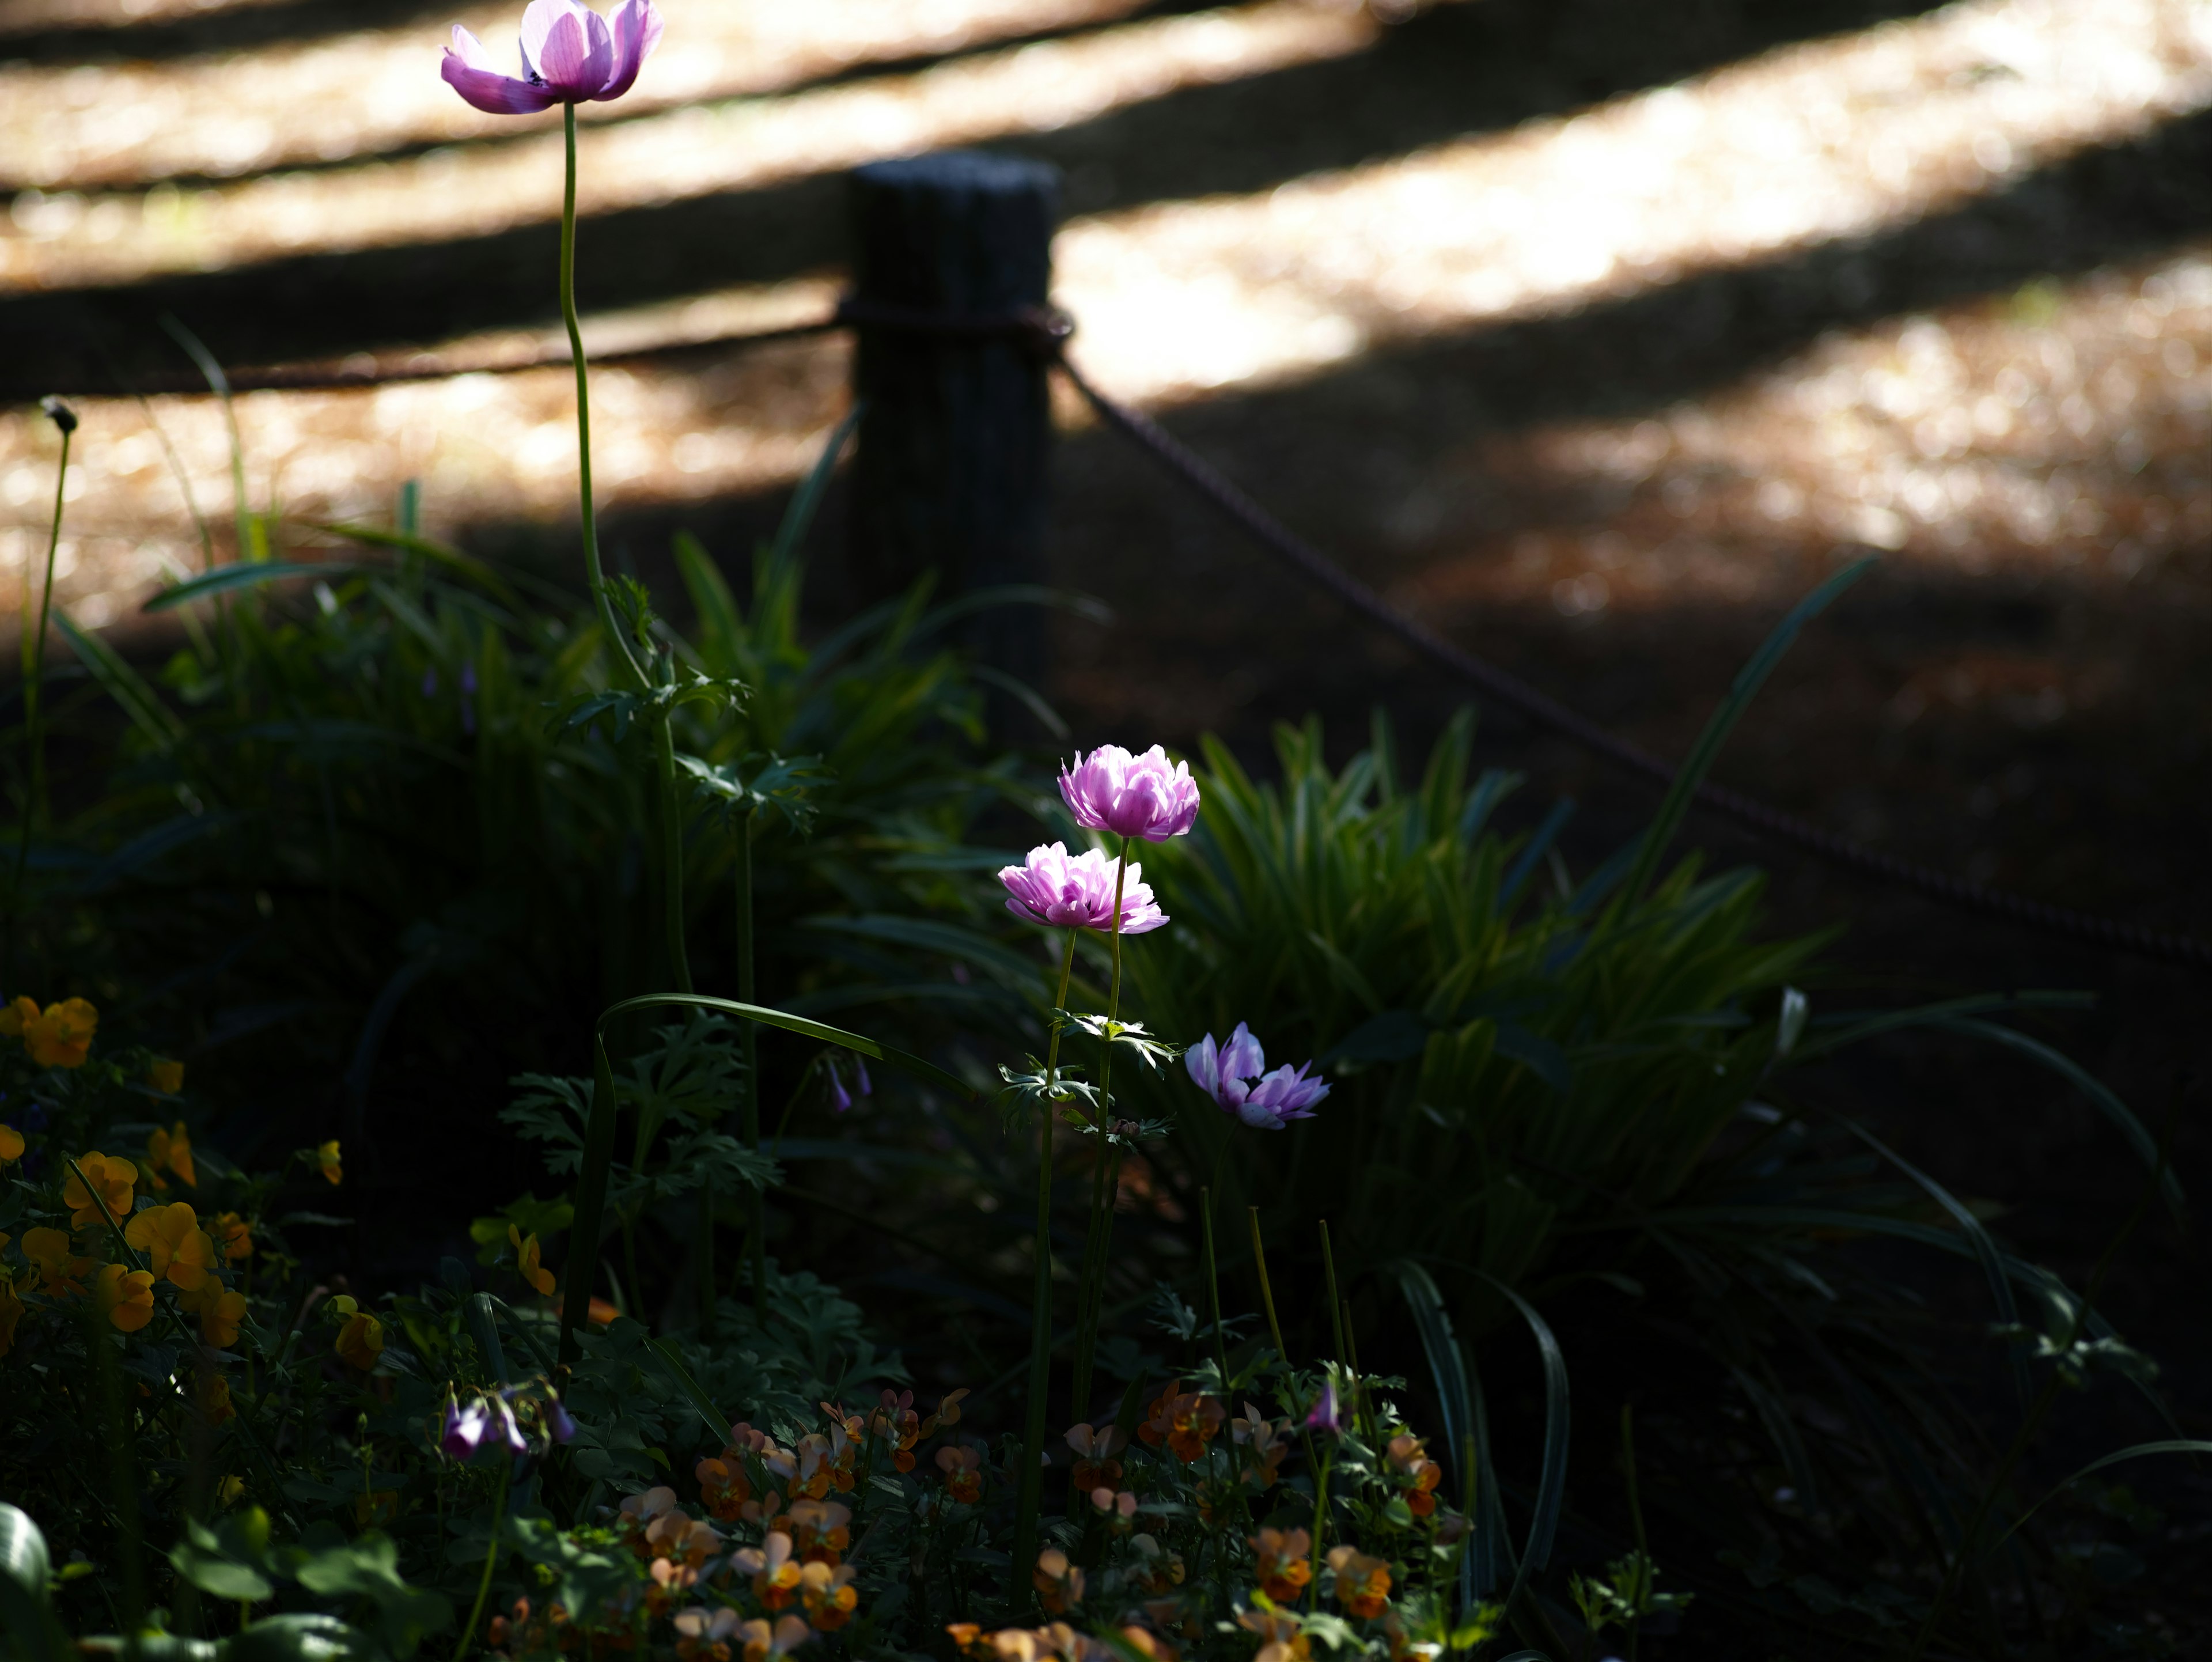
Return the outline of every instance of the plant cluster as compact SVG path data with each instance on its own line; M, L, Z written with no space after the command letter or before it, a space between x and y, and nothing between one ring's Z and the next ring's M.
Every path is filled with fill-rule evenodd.
M703 549L679 542L689 632L600 562L591 492L588 381L573 299L575 103L625 93L662 32L651 0L599 19L574 0L532 0L514 77L461 30L443 74L478 109L562 112L570 141L560 289L577 363L583 602L422 538L410 496L395 528L330 527L346 558L290 560L282 518L239 507L239 558L165 591L188 643L155 679L60 618L87 681L128 723L104 787L57 812L47 740L82 702L46 703L47 616L27 634L19 811L0 1019L0 1659L59 1662L80 1645L173 1662L397 1662L420 1654L987 1662L1389 1662L1590 1658L1712 1611L1853 1653L1998 1653L2022 1631L2122 1647L2095 1618L2081 1480L2185 1438L2118 1449L2038 1497L2029 1459L2062 1398L2108 1380L2157 1405L2154 1369L2099 1312L2112 1252L2081 1291L2006 1251L1978 1210L1801 1087L1820 1057L1910 1026L1973 1037L2050 1066L2085 1093L2148 1170L2141 1206L2181 1208L2162 1138L2013 1018L2056 1000L1969 998L1909 1011L1831 1008L1814 940L1763 937L1755 873L1710 875L1672 848L1698 782L1790 639L1859 573L1842 569L1796 608L1743 672L1648 829L1578 880L1555 846L1564 811L1516 835L1498 821L1517 779L1471 770L1472 717L1455 722L1409 785L1389 726L1334 769L1314 727L1280 734L1274 783L1210 743L1199 764L1103 745L1044 777L982 754L981 702L948 629L991 594L932 607L926 584L808 644L799 630L802 539L850 426L835 435L739 603ZM1975 1265L1990 1319L1946 1325L1865 1244L1909 1243ZM899 1243L945 1273L810 1253L790 1204ZM1595 1402L1619 1422L1620 1506L1568 1484ZM828 1196L791 1181L799 1163L837 1160L848 1180ZM1037 829L1024 856L976 846L979 826ZM802 1262L873 1288L886 1328ZM1982 1370L2014 1399L1996 1439ZM1498 1387L1528 1340L1532 1388Z

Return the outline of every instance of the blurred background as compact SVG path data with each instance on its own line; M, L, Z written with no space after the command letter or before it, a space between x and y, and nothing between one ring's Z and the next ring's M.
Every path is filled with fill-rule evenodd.
M1875 551L1882 566L1797 646L1719 767L1718 776L1876 846L1982 881L2172 930L2212 934L2206 831L2212 788L2212 8L2196 0L1263 0L1222 7L1091 0L666 0L666 40L629 99L583 109L580 291L595 350L663 347L817 317L842 286L844 170L876 158L973 144L1055 162L1067 181L1054 293L1080 322L1074 354L1106 390L1146 408L1395 602L1638 742L1680 756L1741 661L1790 603L1842 559ZM0 620L12 630L45 526L56 441L30 397L190 370L161 320L180 319L225 362L398 364L420 350L490 365L550 346L562 164L557 122L479 116L436 77L447 24L467 22L504 58L520 9L410 0L0 0L0 376L21 399L0 413ZM1317 711L1349 750L1379 704L1422 746L1462 692L1301 588L1069 401L1054 471L1050 575L1111 602L1115 624L1058 623L1047 688L1081 740L1188 746L1209 729L1256 753L1271 723ZM252 393L236 405L250 501L308 520L389 516L404 481L422 481L426 528L471 548L561 560L574 547L571 383L559 368L333 393ZM651 575L677 528L695 530L736 575L846 403L849 345L836 336L741 352L698 346L598 373L597 467L611 549ZM2063 1043L2155 1123L2204 1046L2203 980L1938 908L1698 823L1717 860L1769 863L1778 927L1847 926L1839 960L1900 994L2022 985L2089 988L2101 1001ZM1976 1184L2030 1252L2079 1275L2138 1181L2088 1115L2045 1076L1927 1040L1855 1062L1857 1100L1923 1105L1895 1133L1911 1152ZM137 603L200 555L188 494L227 557L232 485L222 408L204 396L84 399L57 598L132 653L164 648ZM2212 1399L2212 1359L2194 1250L2145 1241L2115 1306L2200 1415ZM1565 841L1579 862L1611 850L1650 801L1569 747L1486 712L1480 749L1582 805ZM2185 1124L2177 1163L2202 1189L2212 1139ZM838 512L833 502L817 598L835 610Z

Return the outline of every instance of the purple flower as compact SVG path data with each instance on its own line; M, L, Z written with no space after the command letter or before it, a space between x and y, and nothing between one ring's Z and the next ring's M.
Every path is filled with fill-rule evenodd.
M851 1110L853 1101L843 1083L835 1060L831 1058L827 1066L834 1111L841 1114Z
M1115 862L1097 849L1071 857L1060 843L1030 849L1024 865L1002 868L998 877L1011 895L1006 908L1018 917L1054 927L1105 930L1112 928L1116 876ZM1121 933L1132 935L1158 928L1169 920L1156 906L1151 888L1140 881L1141 865L1130 863L1121 890Z
M473 700L477 686L477 679L471 663L464 663L460 679L460 708L462 726L465 734L473 737L477 727Z
M573 1418L558 1398L549 1394L544 1403L544 1421L550 1437L556 1443L567 1444L575 1436L578 1428Z
M1332 1377L1324 1385L1321 1396L1303 1422L1304 1428L1340 1434L1345 1426L1337 1391Z
M856 1055L854 1059L857 1075L857 1087L860 1094L864 1097L872 1095L872 1081L863 1058Z
M495 1403L501 1424L501 1435L509 1451L517 1457L527 1456L531 1446L520 1428L511 1409L503 1399Z
M1124 837L1137 836L1155 843L1188 832L1200 806L1199 790L1185 764L1170 764L1158 745L1138 757L1116 746L1096 748L1087 758L1079 752L1072 767L1064 770L1060 781L1060 792L1077 823L1086 829L1108 831Z
M1280 1130L1291 1120L1315 1118L1312 1107L1328 1094L1331 1087L1324 1081L1307 1077L1311 1061L1293 1068L1286 1064L1267 1074L1262 1046L1240 1022L1226 1044L1218 1047L1211 1032L1185 1054L1186 1067L1193 1081L1223 1108L1246 1125L1259 1129Z
M493 114L533 113L559 103L613 100L628 92L662 33L663 21L650 0L622 0L609 22L575 0L532 0L523 16L520 34L521 77L500 74L478 38L457 24L441 65L441 76L471 106Z
M441 1452L450 1458L465 1462L472 1458L490 1428L490 1415L480 1399L463 1409L450 1395L438 1440Z

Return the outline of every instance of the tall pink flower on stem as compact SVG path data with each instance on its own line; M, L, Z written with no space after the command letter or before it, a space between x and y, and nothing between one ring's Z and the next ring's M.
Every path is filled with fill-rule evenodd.
M1008 892L1007 910L1018 917L1051 927L1103 931L1114 928L1117 867L1095 848L1072 857L1059 842L1031 849L1023 865L1003 868L998 876ZM1151 888L1140 881L1141 864L1128 866L1119 908L1120 934L1146 934L1169 921L1156 905Z
M1078 757L1060 775L1060 791L1079 826L1159 843L1189 831L1200 807L1200 790L1185 762L1171 764L1158 745L1139 756L1115 746L1105 746Z
M664 22L650 0L624 0L607 21L574 0L532 0L524 14L520 33L521 76L501 74L481 41L470 30L457 25L441 66L442 77L471 106L493 114L532 114L557 104L611 100L628 93L661 35Z

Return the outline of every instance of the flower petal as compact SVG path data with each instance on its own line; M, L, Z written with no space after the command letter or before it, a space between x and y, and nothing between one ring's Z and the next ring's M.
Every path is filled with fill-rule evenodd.
M580 0L532 0L525 12L520 29L520 45L526 76L545 76L544 60L546 41L556 26L565 18L587 13Z
M557 100L557 94L550 89L490 70L471 67L458 54L448 48L441 64L441 76L467 103L478 109L493 114L522 114L540 112Z
M650 0L624 0L614 13L611 27L616 56L606 87L596 96L602 100L617 98L630 89L645 60L659 43L663 29L663 19Z

